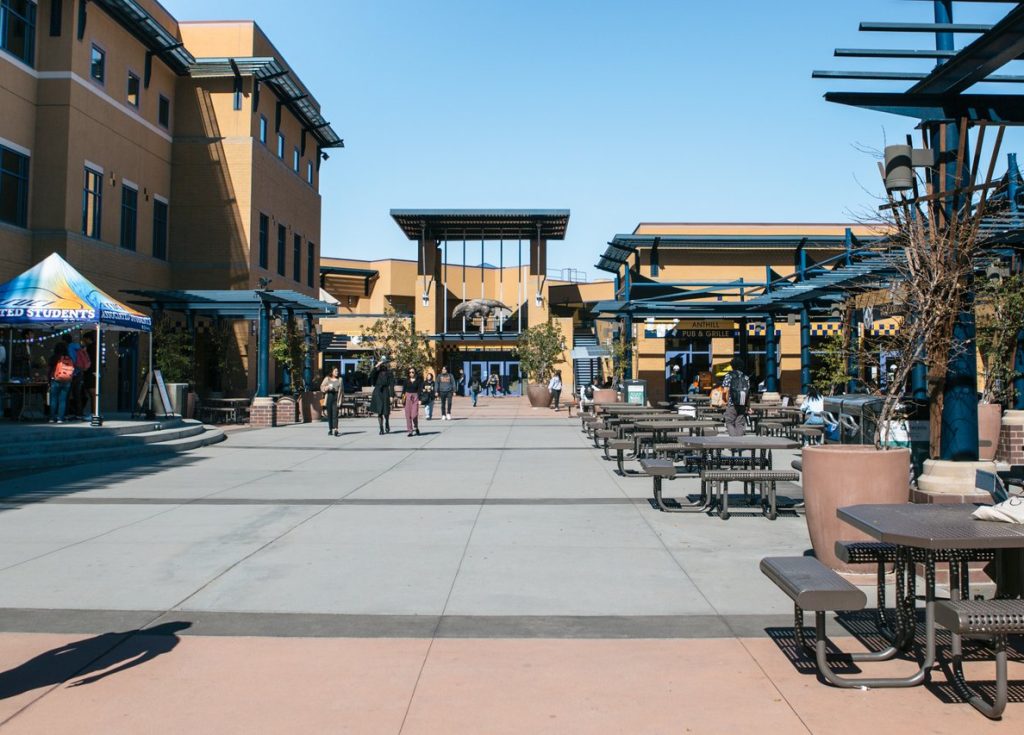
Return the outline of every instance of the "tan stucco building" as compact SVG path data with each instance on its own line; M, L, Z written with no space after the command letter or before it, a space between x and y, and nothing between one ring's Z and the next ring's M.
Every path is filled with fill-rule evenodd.
M321 201L318 189L321 153L342 143L319 113L318 103L254 21L181 23L154 0L72 0L61 3L23 1L3 4L3 12L19 21L0 43L0 149L0 280L8 280L55 251L115 298L132 289L247 289L269 278L271 288L318 295ZM108 367L107 375L128 395L139 368L138 349L128 340L118 346L119 365ZM239 325L236 334L240 359L246 364L255 344L248 325Z

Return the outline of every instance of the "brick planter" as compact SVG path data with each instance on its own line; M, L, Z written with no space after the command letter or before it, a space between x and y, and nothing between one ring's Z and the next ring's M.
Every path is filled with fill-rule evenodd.
M1006 411L1003 417L1000 431L998 448L996 456L998 461L1010 464L1024 464L1024 411Z
M276 425L281 426L294 424L300 422L298 406L298 402L291 396L282 396L276 400Z
M258 397L253 399L250 409L249 423L252 428L268 428L276 425L276 405L273 399L268 397Z

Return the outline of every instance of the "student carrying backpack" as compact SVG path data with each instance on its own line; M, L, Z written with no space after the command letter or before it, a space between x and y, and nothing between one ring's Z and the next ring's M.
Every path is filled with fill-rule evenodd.
M750 378L744 372L745 364L741 357L736 357L730 362L732 370L723 379L722 387L727 391L726 406L724 417L727 433L731 436L743 436L746 429L746 416L750 400Z

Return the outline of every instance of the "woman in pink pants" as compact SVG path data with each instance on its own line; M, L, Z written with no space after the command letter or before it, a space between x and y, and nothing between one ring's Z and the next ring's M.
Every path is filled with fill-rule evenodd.
M407 428L408 436L419 435L420 431L418 427L418 416L420 403L419 398L423 385L422 379L414 368L409 368L407 376L403 382L403 390L404 410Z

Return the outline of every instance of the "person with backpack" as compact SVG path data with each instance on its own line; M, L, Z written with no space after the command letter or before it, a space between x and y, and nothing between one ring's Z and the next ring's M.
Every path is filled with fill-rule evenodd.
M598 380L595 376L589 385L585 386L579 398L580 400L581 409L588 412L592 412L595 400L596 391L599 389Z
M49 371L50 387L49 391L50 405L49 422L54 423L64 423L66 414L68 396L70 391L75 370L75 366L68 354L67 344L62 341L56 344L49 362Z
M433 374L428 372L424 377L422 390L420 392L420 401L424 408L426 420L432 420L433 405L436 395L436 387Z
M77 333L74 338L69 341L67 347L69 356L75 367L74 376L72 380L68 403L68 412L77 419L81 419L87 411L88 406L85 388L85 376L91 367L92 363L87 350L82 343L81 333Z
M472 400L472 406L476 408L479 395L481 391L481 381L478 373L474 373L470 379L469 385L469 389Z
M443 366L439 375L438 374L436 389L441 406L442 420L451 420L451 412L453 396L456 390L457 384L456 378L449 371L447 366Z
M751 386L750 377L744 372L745 364L742 358L734 357L730 363L732 370L723 377L722 387L725 392L725 398L726 406L724 414L725 426L729 436L737 437L745 435L746 423L746 415L749 409Z
M497 397L500 386L500 380L499 375L495 372L490 375L487 382L487 394L493 397Z

